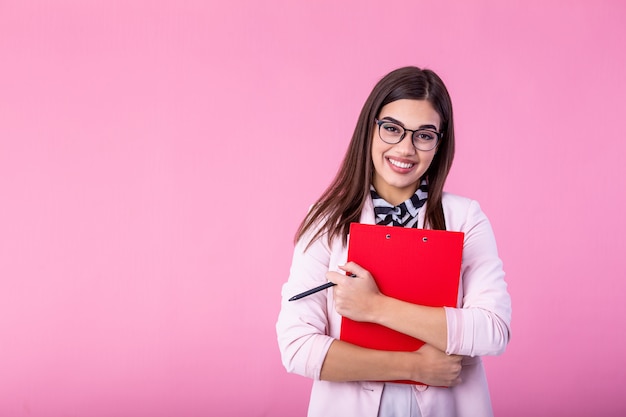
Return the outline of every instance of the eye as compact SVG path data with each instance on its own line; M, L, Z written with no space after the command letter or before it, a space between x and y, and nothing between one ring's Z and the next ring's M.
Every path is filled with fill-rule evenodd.
M436 140L437 139L437 135L435 132L427 130L420 130L415 133L416 138L421 141L427 142Z
M383 130L390 134L399 135L403 133L403 128L393 123L383 123L381 126Z

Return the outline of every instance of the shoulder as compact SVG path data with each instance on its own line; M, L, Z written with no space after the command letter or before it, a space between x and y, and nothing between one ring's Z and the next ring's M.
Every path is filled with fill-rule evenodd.
M473 199L455 194L444 192L442 198L442 203L447 226L449 230L462 231L468 228L470 228L477 223L488 220L480 207L479 203Z

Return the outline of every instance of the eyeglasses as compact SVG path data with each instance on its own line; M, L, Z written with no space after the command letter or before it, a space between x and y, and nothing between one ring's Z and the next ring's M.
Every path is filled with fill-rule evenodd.
M415 148L422 151L429 151L435 148L440 140L442 139L443 133L428 129L421 129L413 130L407 129L397 123L376 119L375 122L379 128L379 135L380 139L389 144L396 144L401 142L404 138L407 132L412 132L412 141Z

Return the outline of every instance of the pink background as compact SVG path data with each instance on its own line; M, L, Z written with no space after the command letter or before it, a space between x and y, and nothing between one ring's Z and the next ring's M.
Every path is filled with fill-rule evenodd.
M280 363L274 327L282 282L287 278L294 231L307 208L328 184L342 157L364 99L380 76L401 65L418 65L435 69L445 79L455 103L458 151L447 189L477 199L493 223L513 300L513 338L504 356L485 359L497 416L614 416L626 414L625 287L624 114L626 95L626 7L623 1L267 1L0 1L0 416L90 417L227 416L304 416L311 381L285 372Z

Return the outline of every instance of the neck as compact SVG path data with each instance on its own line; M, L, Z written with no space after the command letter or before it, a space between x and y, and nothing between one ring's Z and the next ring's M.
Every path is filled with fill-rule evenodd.
M402 203L411 197L416 191L419 185L419 183L414 186L402 188L392 187L385 184L378 184L375 178L373 184L374 187L379 196L392 205L396 206Z

